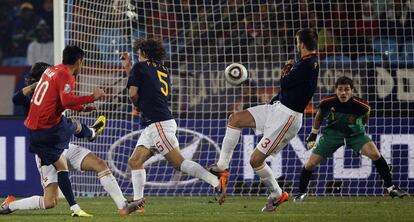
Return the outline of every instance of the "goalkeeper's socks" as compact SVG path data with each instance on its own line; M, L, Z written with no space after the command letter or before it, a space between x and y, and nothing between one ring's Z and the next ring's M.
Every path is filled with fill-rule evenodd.
M241 132L241 130L230 126L226 127L226 132L223 140L219 158L217 165L220 169L224 170L229 168L229 164L232 157L233 152L238 142Z
M193 161L188 160L184 160L181 165L180 168L181 171L190 175L194 177L199 178L213 186L213 187L217 187L219 184L219 182L218 177L207 171L207 170L197 163Z
M80 132L74 135L77 137L80 138L91 138L95 134L94 130L90 128L84 124L81 124L82 128Z
M43 196L32 196L30 197L14 201L10 203L9 204L9 208L11 211L22 210L30 210L41 209L45 209L44 199Z
M144 197L144 188L146 181L146 173L145 169L138 169L136 170L131 170L131 178L133 186L134 198L134 200L138 200Z
M125 205L126 200L123 195L121 190L115 178L109 169L103 171L98 173L98 177L101 183L104 188L114 201L118 209L122 209Z
M383 180L384 180L384 184L387 188L392 186L393 185L392 180L390 169L387 163L383 157L382 155L380 158L374 161L374 163L378 172Z
M300 177L299 193L306 193L309 182L312 176L313 170L308 170L304 167L303 166Z
M72 189L68 171L58 171L58 185L65 197L69 205L70 206L77 205L77 203L76 203ZM80 208L79 209L80 211Z
M256 168L253 170L257 173L261 180L266 186L269 190L270 191L270 195L269 197L273 198L277 198L281 196L282 194L282 190L278 184L272 171L270 167L265 163L260 167Z

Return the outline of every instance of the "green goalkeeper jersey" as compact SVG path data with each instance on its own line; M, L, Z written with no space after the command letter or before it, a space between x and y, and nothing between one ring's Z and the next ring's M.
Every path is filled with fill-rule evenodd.
M322 130L322 134L329 134L334 133L341 136L345 137L349 137L365 133L365 124L363 121L364 116L370 112L370 106L362 99L357 97L353 97L346 102L345 103L341 103L336 95L332 95L324 98L320 101L319 110L326 122L326 126Z

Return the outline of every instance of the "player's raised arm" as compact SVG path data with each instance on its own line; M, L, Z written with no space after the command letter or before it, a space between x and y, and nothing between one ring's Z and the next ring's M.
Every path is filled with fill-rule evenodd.
M121 59L122 67L123 67L125 72L127 76L128 77L129 77L132 69L132 64L131 60L129 56L129 53L125 52L123 52L120 58Z
M72 76L66 75L64 76L62 76L62 77L59 88L59 94L63 107L68 109L72 109L77 111L81 111L83 110L83 106L82 105L94 102L94 101L98 100L104 96L105 96L105 92L100 88L96 88L93 93L93 94L86 96L77 96L73 94L73 92L75 85L74 79Z
M29 95L34 92L34 91L36 87L37 83L38 82L34 83L25 87L14 94L13 99L12 97L13 104L17 105L21 105L27 107L31 106L30 105L30 98L28 98Z

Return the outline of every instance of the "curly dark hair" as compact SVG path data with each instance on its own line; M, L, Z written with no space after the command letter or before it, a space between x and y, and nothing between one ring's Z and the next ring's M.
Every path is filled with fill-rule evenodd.
M138 50L141 49L141 52L145 53L145 54L149 60L158 62L162 62L165 56L165 49L164 49L161 41L154 39L137 39L134 43L133 49L134 53L138 54Z
M51 65L43 62L38 62L34 64L33 64L31 68L30 73L26 74L24 78L25 82L25 86L27 86L39 81L43 73L47 68L51 67Z

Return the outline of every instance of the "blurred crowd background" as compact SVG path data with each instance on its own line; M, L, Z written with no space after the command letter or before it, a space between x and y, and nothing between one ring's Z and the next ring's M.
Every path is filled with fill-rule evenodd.
M298 0L294 1L278 0L183 0L138 1L134 0L138 10L136 19L137 37L155 37L163 39L170 55L176 55L178 61L189 60L196 62L205 61L213 62L227 60L250 61L254 60L277 61L284 61L294 53L294 32L303 27L313 27L318 31L320 38L319 50L322 58L339 55L341 60L374 59L376 54L382 52L385 44L396 53L395 60L407 52L407 44L412 47L412 41L414 24L413 3L408 0L355 0L351 1L339 0L326 1L320 0ZM1 0L0 5L0 64L5 66L16 65L30 65L39 60L53 64L53 0ZM96 38L97 41L105 39L105 32L100 32ZM106 1L102 4L111 4L112 1Z

